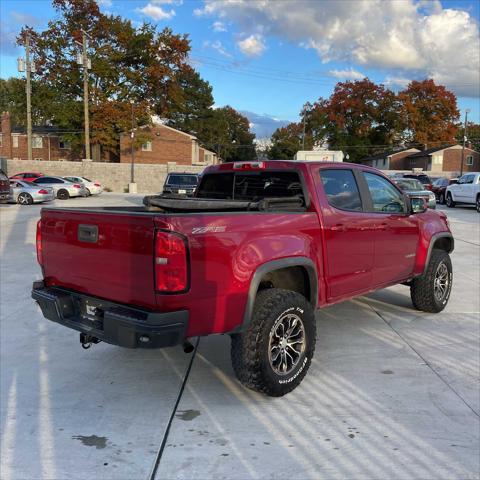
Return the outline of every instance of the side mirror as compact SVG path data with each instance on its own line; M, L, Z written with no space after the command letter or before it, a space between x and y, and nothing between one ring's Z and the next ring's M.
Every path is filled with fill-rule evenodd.
M411 197L410 200L410 210L412 214L422 213L426 211L428 207L428 205L425 199L421 197Z

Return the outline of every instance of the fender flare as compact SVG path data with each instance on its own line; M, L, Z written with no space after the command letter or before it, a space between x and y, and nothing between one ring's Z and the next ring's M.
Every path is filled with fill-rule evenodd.
M423 275L426 271L428 267L428 266L434 246L437 241L438 240L442 238L449 238L451 242L451 246L449 250L448 249L448 253L451 253L454 249L454 239L453 235L449 232L440 232L435 234L431 237L426 257L425 262L424 268L422 274Z
M241 331L249 325L253 311L255 300L262 277L269 272L284 268L293 267L303 267L307 272L309 280L310 292L310 298L306 299L311 303L313 308L316 309L318 297L318 278L316 266L310 258L298 256L299 257L287 257L267 262L259 266L254 273L251 280L242 324L235 330Z

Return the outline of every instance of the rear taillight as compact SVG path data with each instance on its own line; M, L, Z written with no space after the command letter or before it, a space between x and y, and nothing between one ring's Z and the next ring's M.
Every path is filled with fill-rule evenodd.
M99 187L101 187L101 184L97 182L96 183L95 181L94 186Z
M74 184L73 187L79 189L82 187L78 184Z
M40 219L37 223L36 238L36 246L37 260L40 265L43 266L43 249L42 242L41 225L41 221Z
M40 189L38 192L38 194L48 194L49 192L44 189Z
M156 291L162 292L177 293L187 290L188 280L187 249L184 238L176 234L163 231L157 231L155 238L155 254L154 258L155 278L155 287Z

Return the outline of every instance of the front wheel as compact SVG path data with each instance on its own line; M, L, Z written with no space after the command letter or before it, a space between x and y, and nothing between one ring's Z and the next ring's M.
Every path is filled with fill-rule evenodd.
M86 187L86 191L87 195L86 194L87 197L92 195L90 190L87 188Z
M451 193L447 193L446 200L446 204L448 208L454 208L455 206L455 202L453 200Z
M232 335L231 352L232 363L237 378L247 387L274 397L282 396L294 390L301 382L307 373L314 352L316 339L316 329L313 308L304 296L296 292L273 288L264 290L258 293L251 321L244 332Z
M476 201L476 209L479 214L480 212L480 195L478 195Z
M23 192L18 195L17 200L18 204L25 205L30 205L34 203L31 195L25 192Z
M443 192L442 192L439 197L439 203L443 205L445 202L445 196Z
M443 250L435 249L432 252L429 263L425 272L423 275L413 280L411 284L411 297L414 307L419 310L432 313L437 313L443 310L447 304L450 296L453 278L452 265L449 254Z

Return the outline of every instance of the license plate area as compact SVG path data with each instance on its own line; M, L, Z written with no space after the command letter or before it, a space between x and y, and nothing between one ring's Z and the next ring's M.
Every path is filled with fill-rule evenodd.
M79 298L77 301L78 310L80 318L82 323L87 324L95 328L99 329L103 329L103 324L104 312L106 307L100 300Z

